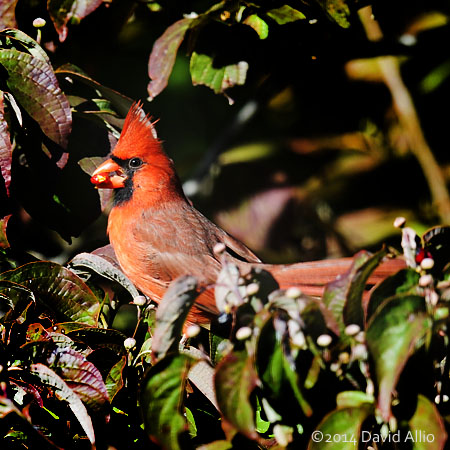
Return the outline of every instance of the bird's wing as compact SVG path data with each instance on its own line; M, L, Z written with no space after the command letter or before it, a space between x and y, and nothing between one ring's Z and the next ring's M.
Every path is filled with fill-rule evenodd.
M133 237L137 244L145 247L144 256L148 265L148 273L159 280L168 283L179 276L187 274L193 275L203 283L208 284L214 283L220 270L220 262L216 259L212 249L217 242L214 234L209 227L214 224L205 222L207 219L197 214L191 207L187 208L182 205L172 205L160 205L159 209L145 211L140 221L133 228Z

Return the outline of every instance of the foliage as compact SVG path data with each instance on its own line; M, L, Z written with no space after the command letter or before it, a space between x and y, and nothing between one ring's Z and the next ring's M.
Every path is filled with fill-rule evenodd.
M439 115L448 90L449 55L432 56L429 48L441 47L449 32L448 7L442 4L344 0L180 2L176 5L153 2L48 1L12 0L0 4L0 164L2 185L0 195L0 440L9 448L198 448L205 450L239 448L355 448L356 444L388 448L399 441L415 449L444 449L449 425L448 404L449 228L436 226L419 239L410 228L403 228L402 247L408 267L388 278L369 293L365 281L383 259L397 252L379 244L393 237L392 218L404 211L421 232L431 223L450 220L445 166L442 172L436 160L446 162L446 129ZM87 177L114 146L132 99L98 82L84 70L100 73L102 52L112 61L108 74L124 72L128 95L135 96L133 75L114 53L118 42L139 31L140 20L148 21L153 48L145 48L149 77L139 95L148 95L157 111L185 59L192 85L203 85L241 108L228 117L230 124L205 155L186 188L205 204L204 192L225 192L227 200L214 201L216 220L260 251L278 242L288 259L319 257L371 247L375 252L359 251L350 270L328 286L322 299L310 298L295 289L273 291L274 280L266 273L240 274L238 268L225 263L216 287L216 302L223 313L209 331L183 325L196 294L196 281L189 276L175 281L157 309L140 295L119 268L109 247L86 253L103 242L91 225L109 205L109 195L100 191L100 202ZM170 110L183 115L177 126L191 126L199 96L184 103L177 89ZM198 102L207 113L195 123L211 129L209 102ZM193 173L189 144L177 158ZM175 126L174 147L186 138ZM59 235L67 242L85 232L72 248L59 240ZM137 319L122 326L121 322L129 310ZM250 122L256 114L263 125L255 131ZM251 141L236 139L245 126ZM409 158L410 153L418 160L421 172ZM373 2L374 19L366 13Z
M323 304L294 288L272 291L274 280L259 268L239 277L239 269L225 262L220 279L229 281L218 283L215 297L225 317L204 332L193 326L184 328L188 341L178 346L182 325L196 297L196 280L185 276L173 282L157 310L138 294L133 301L139 315L132 339L111 328L121 305L132 300L125 277L101 256L77 258L68 268L53 263L38 261L12 268L20 263L9 249L2 252L3 272L0 276L1 319L2 441L7 445L71 448L89 445L142 448L150 445L149 438L160 448L306 448L353 448L359 442L372 444L399 439L415 448L443 449L447 438L448 363L448 270L449 228L434 228L419 241L410 228L403 228L404 253L416 255L411 266L384 280L367 298L364 288L368 277L388 253L385 249L375 254L360 253L347 273L326 288Z

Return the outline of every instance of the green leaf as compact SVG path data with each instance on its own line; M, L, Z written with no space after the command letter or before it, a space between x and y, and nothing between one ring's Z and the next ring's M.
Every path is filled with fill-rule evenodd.
M420 341L430 329L431 321L426 315L425 301L423 297L407 295L392 298L374 315L368 325L366 339L369 351L374 361L379 393L378 404L383 420L387 422L391 416L391 396L404 366Z
M364 403L357 407L341 408L331 412L322 420L313 433L308 446L308 450L354 450L358 445L362 424L367 417L372 414L374 409L372 404Z
M269 10L266 14L280 25L282 25L306 18L306 16L301 12L295 9L288 5L283 5L282 7Z
M77 23L96 9L102 4L102 0L48 0L47 7L51 18L58 33L60 42L62 42L66 39L68 32L67 24L70 22L73 23Z
M350 9L347 3L347 0L316 0L329 17L341 27L344 28L350 28L349 16L350 18Z
M189 433L191 437L192 438L197 436L197 432L198 432L194 417L191 410L189 408L185 407L185 415L188 425L189 429Z
M341 391L337 396L336 401L338 408L358 407L364 404L374 404L374 397L364 392L358 391Z
M171 354L162 359L149 369L141 385L140 405L143 413L145 428L148 434L161 445L164 449L177 450L182 448L180 444L180 437L188 428L183 413L183 402L185 386L192 359L185 354Z
M368 304L366 320L369 320L376 310L387 298L406 293L413 293L412 291L417 287L420 276L420 274L411 268L406 268L388 277L379 284L373 291Z
M5 272L0 275L0 279L14 282L24 286L35 294L37 300L37 304L43 304L63 320L77 321L91 325L96 325L100 311L100 303L89 287L78 277L69 270L59 264L41 261L29 263L10 271Z
M269 319L263 327L260 334L257 346L256 362L258 373L264 385L273 396L279 399L286 396L297 401L304 414L308 417L312 415L312 410L309 404L304 397L299 385L299 378L297 373L291 366L284 352L283 346L279 338L277 338L273 325L272 319Z
M25 33L17 29L13 28L9 28L1 31L0 36L4 36L8 38L10 44L7 48L14 48L19 51L23 51L24 47L32 56L50 65L51 63L49 58L47 54L39 44L33 39Z
M262 40L267 38L269 33L269 28L267 23L261 18L257 15L255 14L251 14L242 22L255 30L259 37Z
M409 442L413 443L412 450L441 450L445 448L445 444L447 440L447 434L444 422L435 405L423 395L419 393L417 400L417 406L414 414L408 423L411 435ZM431 438L430 439L420 438L424 433ZM404 437L405 440L410 436L407 434ZM417 435L419 438L415 439Z
M38 377L41 383L50 387L58 399L68 402L70 408L79 422L92 445L95 441L94 431L91 419L88 414L86 409L79 397L69 387L62 378L58 376L55 372L43 364L37 363L30 366L31 373Z
M251 438L255 439L257 435L254 422L255 412L250 402L250 396L259 381L254 367L253 358L244 350L230 352L224 357L216 368L215 385L217 400L225 421L230 423L241 432Z
M120 390L124 385L123 372L126 366L127 360L127 356L122 356L120 360L112 367L107 376L105 382L106 387L111 403L115 396Z
M237 63L221 67L214 67L212 58L205 54L199 54L193 51L190 61L190 69L193 85L204 85L210 88L216 93L222 93L227 89L236 85L244 85L248 68L248 63L245 61L241 61Z
M156 40L151 53L148 66L149 75L151 80L147 88L151 100L154 98L166 87L174 65L178 49L183 39L193 20L189 18L184 18L179 20L167 28L161 37Z
M8 87L14 96L33 119L37 121L45 134L51 139L65 148L71 130L72 122L70 105L60 88L54 72L49 64L29 54L12 49L0 50L0 63L8 73L8 77L6 81Z
M230 442L226 440L217 440L219 441L215 441L208 444L202 445L197 448L197 450L229 450L233 448L233 444Z
M191 276L182 276L171 283L158 306L156 313L156 326L153 334L152 345L152 349L155 357L162 358L170 351L177 351L180 338L182 333L182 329L187 316L198 295L197 286L197 280Z

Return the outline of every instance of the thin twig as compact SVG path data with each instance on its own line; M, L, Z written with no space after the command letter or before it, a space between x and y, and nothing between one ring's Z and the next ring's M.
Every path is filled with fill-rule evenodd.
M400 68L398 58L392 56L390 57L380 58L378 63L385 83L390 91L392 98L394 107L399 119L400 123L406 132L409 143L410 150L417 159L422 169L430 190L433 202L437 209L441 219L445 223L450 223L450 197L446 185L444 175L437 162L427 142L422 129L419 118L410 93L405 85L401 76ZM368 6L359 10L359 16L369 40L375 42L382 40L383 34L378 22L373 18L371 6Z

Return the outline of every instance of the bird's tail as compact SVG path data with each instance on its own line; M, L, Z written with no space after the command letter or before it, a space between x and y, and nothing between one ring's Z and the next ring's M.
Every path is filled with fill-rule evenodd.
M353 258L340 258L333 259L299 263L286 265L273 265L265 264L261 267L270 272L274 277L282 289L286 289L290 287L298 287L305 294L318 297L322 296L325 286L336 279L339 275L343 275L351 266L353 262ZM405 262L399 258L394 259L387 259L380 264L371 275L367 282L366 289L368 290L390 275L405 267Z

